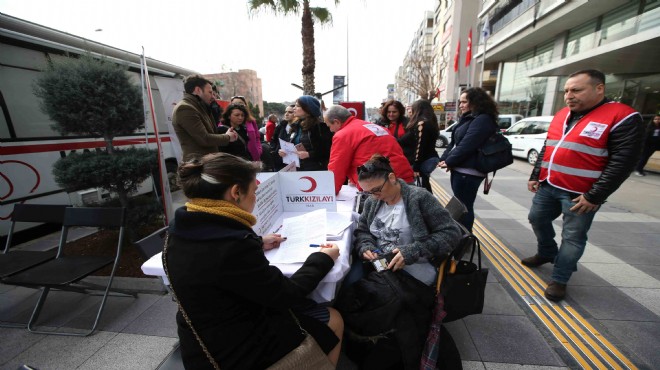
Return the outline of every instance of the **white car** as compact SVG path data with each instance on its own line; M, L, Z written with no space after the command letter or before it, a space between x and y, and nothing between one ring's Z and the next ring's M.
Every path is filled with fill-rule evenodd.
M523 116L519 114L500 114L498 117L498 125L501 131L505 131L518 121L524 118L523 117Z
M445 129L444 130L440 130L439 135L436 141L436 148L440 148L448 146L448 145L451 141L453 129L455 128L458 123L459 122L455 122Z
M527 159L530 164L534 165L545 142L549 126L553 116L538 116L525 118L517 122L511 127L503 133L512 145L512 152L513 156Z

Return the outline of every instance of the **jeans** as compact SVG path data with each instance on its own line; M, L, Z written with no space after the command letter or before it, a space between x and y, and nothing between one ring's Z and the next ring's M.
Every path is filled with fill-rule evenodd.
M450 178L451 185L454 196L460 200L467 207L467 213L463 216L459 222L471 232L474 221L474 203L480 186L484 178L482 177L465 174L454 171L451 171Z
M568 192L542 182L534 197L528 217L537 238L538 255L542 257L554 258L554 267L551 280L566 285L573 272L577 270L577 263L584 251L587 240L587 234L597 210L579 215L569 209L576 204L571 200L578 196L574 193ZM562 238L559 249L554 238L556 234L552 223L559 215L563 215Z

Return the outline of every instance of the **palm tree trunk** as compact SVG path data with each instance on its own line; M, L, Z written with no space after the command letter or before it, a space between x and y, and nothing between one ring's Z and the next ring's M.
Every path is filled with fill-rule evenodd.
M315 85L314 81L315 77L315 58L314 35L314 23L311 11L309 5L309 0L303 0L302 27L301 31L303 48L303 65L302 69L303 89L304 94L309 95L314 95L315 91Z

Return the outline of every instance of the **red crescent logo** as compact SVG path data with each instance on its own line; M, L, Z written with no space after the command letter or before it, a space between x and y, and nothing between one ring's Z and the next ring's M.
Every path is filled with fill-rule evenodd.
M315 190L317 186L317 183L315 179L311 177L307 176L304 176L300 178L301 180L304 179L309 181L311 186L310 187L308 190L301 189L302 192L311 192Z

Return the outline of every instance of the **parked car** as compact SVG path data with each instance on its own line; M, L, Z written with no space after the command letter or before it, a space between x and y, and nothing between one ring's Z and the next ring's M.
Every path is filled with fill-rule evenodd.
M517 114L500 114L498 117L498 125L501 131L505 131L518 121L524 118L522 117L524 116Z
M517 122L511 127L503 133L512 145L512 156L524 158L531 164L534 165L543 146L546 138L549 126L553 116L538 116L525 118Z
M444 130L440 130L438 138L436 141L436 148L440 148L445 147L450 143L452 136L453 129L455 128L458 123L459 122L455 122L445 129Z

